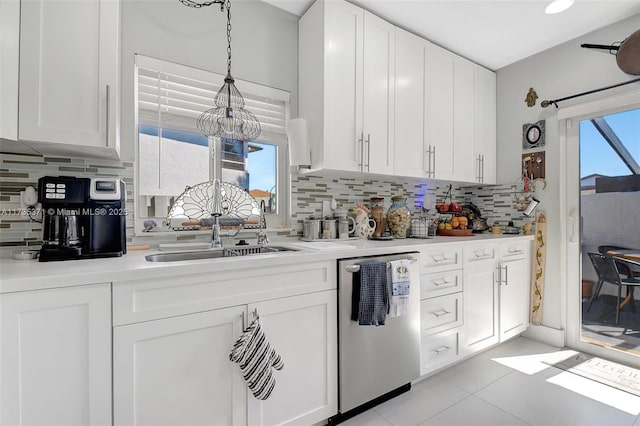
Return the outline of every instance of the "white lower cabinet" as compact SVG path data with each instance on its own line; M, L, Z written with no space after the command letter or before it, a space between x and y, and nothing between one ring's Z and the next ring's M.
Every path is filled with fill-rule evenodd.
M68 426L111 425L111 300L110 283L93 285L0 294L0 425L63 425Z
M213 425L307 425L322 421L337 413L337 302L335 289L232 307L114 327L114 424L123 426L140 425ZM273 372L276 383L274 391L267 400L258 401L244 384L239 365L229 360L229 354L234 343L242 332L244 322L253 318L254 312L259 315L263 331L270 344L281 356L284 362L284 369Z
M500 284L500 325L499 330L501 342L517 335L526 330L529 325L529 304L531 273L531 241L507 244L500 246L499 280Z
M337 296L335 290L327 291L250 304L249 309L250 318L257 311L266 335L273 348L282 356L284 368L274 373L276 384L274 391L267 400L259 401L249 394L248 401L248 425L310 425L323 421L337 413Z
M463 281L465 286L464 297L464 306L465 324L463 336L463 354L469 354L484 349L499 342L499 290L496 271L497 244L492 243L466 245L463 252L464 264Z
M420 256L420 269L422 273L420 277L421 319L421 375L428 374L455 362L460 359L460 331L464 322L463 305L462 248L457 245L449 245L440 244L425 247Z
M144 425L246 425L246 388L237 365L229 361L229 354L234 342L241 335L243 318L246 314L246 306L234 307L134 324L114 328L114 424L123 426Z
M527 329L529 324L528 317L530 276L531 264L530 251L531 239L517 239L509 242L480 244L465 246L463 255L464 259L464 316L465 320L462 351L464 355L473 353L518 335Z

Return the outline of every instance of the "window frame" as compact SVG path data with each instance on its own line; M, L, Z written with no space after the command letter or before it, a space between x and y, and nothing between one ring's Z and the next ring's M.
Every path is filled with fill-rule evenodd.
M166 217L140 217L140 199L140 142L139 91L138 68L152 69L159 66L165 71L179 75L196 76L203 81L209 81L216 85L221 86L224 80L224 75L192 67L142 55L134 54L134 118L135 136L134 191L134 235L138 236L197 235L203 235L203 231L189 231L143 232L143 221L149 219L155 219L161 225ZM272 145L276 146L276 193L277 213L265 213L267 230L278 231L290 229L291 211L291 194L288 152L287 145L288 141L285 131L281 134L273 131L266 130L264 125L263 130L259 138L252 142ZM284 102L284 131L290 116L291 92L247 81L236 79L235 83L241 93L256 97L260 97ZM209 175L211 180L221 175L222 157L216 154L221 152L221 139L216 137L210 137L209 149L210 163ZM256 232L250 229L241 231L241 233ZM192 131L197 131L194 118L194 125ZM181 127L175 130L188 130Z

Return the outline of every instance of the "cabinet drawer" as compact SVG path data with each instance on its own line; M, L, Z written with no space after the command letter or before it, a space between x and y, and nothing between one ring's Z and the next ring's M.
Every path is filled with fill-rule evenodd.
M420 257L421 273L429 273L455 269L458 269L462 267L462 246L452 246L448 245L444 246L438 245L436 247L421 251Z
M530 240L524 241L517 241L499 245L499 256L500 260L513 260L518 259L525 258L529 255L531 244Z
M495 261L497 254L497 245L469 245L464 248L464 265L476 263Z
M421 375L425 374L452 363L461 357L459 348L460 334L458 329L427 336L422 338L421 355Z
M462 270L454 270L437 273L421 275L421 290L420 295L422 299L430 298L444 295L462 291Z
M432 334L458 326L462 324L462 293L456 293L454 294L437 297L421 301L421 328L422 334Z
M197 274L173 276L142 280L117 281L113 283L113 321L115 326L199 312L318 291L335 289L337 286L335 262L306 262L283 266L247 268L243 270L233 268L218 271L214 274Z

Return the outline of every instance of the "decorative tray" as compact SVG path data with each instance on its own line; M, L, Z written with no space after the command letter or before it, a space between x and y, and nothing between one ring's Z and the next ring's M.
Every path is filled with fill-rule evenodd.
M453 229L449 230L445 229L444 230L438 229L437 231L437 235L442 236L473 236L473 230L471 229Z

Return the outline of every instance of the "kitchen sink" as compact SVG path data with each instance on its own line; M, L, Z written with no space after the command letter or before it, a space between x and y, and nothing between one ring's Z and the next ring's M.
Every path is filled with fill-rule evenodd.
M145 256L146 260L152 262L168 262L194 260L209 259L228 257L244 256L249 255L297 251L299 250L281 246L257 246L236 246L227 248L180 252L160 253L152 254Z

